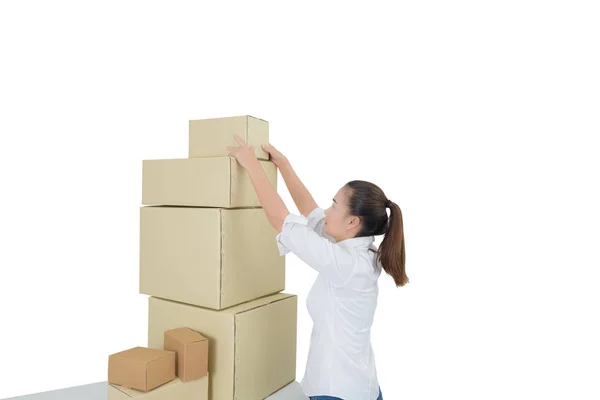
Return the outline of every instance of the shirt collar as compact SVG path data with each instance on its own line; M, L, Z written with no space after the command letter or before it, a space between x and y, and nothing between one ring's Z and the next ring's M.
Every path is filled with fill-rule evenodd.
M371 245L374 241L374 236L363 236L361 237L357 237L345 239L341 241L337 242L340 246L343 246L348 248L363 247L367 247Z

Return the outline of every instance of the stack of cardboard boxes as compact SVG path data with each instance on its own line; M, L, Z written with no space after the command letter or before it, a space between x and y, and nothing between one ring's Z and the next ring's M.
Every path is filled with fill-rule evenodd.
M128 357L130 363L145 374L145 391L129 387L111 377L111 365L109 361L109 399L113 392L114 399L193 400L262 400L295 380L296 360L297 296L280 292L285 289L285 257L280 257L275 238L277 232L270 224L261 206L247 171L227 151L226 146L239 147L233 136L237 134L249 145L254 145L254 152L273 186L277 187L277 169L260 146L269 142L268 122L249 116L189 120L189 157L180 159L143 160L142 205L140 212L140 293L149 295L148 347L132 349L109 356L111 360ZM196 370L206 361L206 369L186 380L180 367L171 372L171 365L179 365L183 354ZM206 339L206 357L189 355L185 343ZM112 373L120 368L112 366Z

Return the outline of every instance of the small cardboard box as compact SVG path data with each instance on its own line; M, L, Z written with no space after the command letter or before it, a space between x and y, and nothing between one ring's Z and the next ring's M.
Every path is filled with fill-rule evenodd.
M239 143L235 140L234 135L239 135L247 145L254 145L254 153L257 159L269 160L269 153L263 150L261 145L269 143L269 123L264 120L247 115L243 116L238 116L192 120L189 121L189 158L199 158L228 156L227 146L236 147L240 147Z
M143 160L142 169L142 205L153 205L201 206L230 208L237 207L260 207L261 205L249 175L245 168L241 166L235 157L213 157L211 158L190 158ZM272 186L277 190L277 168L273 162L258 160Z
M140 293L190 304L219 310L284 290L285 286L285 257L280 256L276 241L277 232L267 219L264 209L258 208L224 209L220 208L197 207L142 206L140 212Z
M177 378L148 392L139 391L123 387L119 385L109 383L108 388L108 400L129 400L133 399L144 400L208 400L209 375L202 378L187 382L183 382Z
M177 353L176 373L178 378L185 382L197 379L207 375L208 371L208 358L209 346L208 339L198 332L186 327L183 327L165 331L164 336L164 349L174 351Z
M164 332L168 330L183 326L196 330L209 339L211 349L209 353L209 398L220 400L251 400L264 399L295 380L296 365L297 315L297 295L278 293L218 311L149 296L148 345L152 348L162 348Z
M176 377L175 372L176 353L173 351L141 347L134 347L134 348L113 354L109 356L108 373L108 382L128 388L135 389L141 391L149 391L172 380Z

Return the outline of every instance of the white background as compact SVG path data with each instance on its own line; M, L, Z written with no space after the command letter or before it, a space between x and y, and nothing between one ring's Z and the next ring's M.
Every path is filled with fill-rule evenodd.
M208 2L100 1L5 1L0 2L0 219L1 398L107 380L108 354L147 343L147 296L138 293L139 231L142 159L187 158L188 120L248 114L270 121L270 141L284 153L321 207L328 208L335 192L349 180L364 179L379 185L403 210L406 243L406 267L411 283L398 290L389 276L381 274L379 303L371 335L384 399L596 399L600 398L599 256L599 116L600 104L599 9L595 1L419 1L355 6L347 2ZM317 274L293 255L287 257L286 292L299 295L297 381L304 375L311 324L304 301ZM291 212L298 212L279 174L279 191Z

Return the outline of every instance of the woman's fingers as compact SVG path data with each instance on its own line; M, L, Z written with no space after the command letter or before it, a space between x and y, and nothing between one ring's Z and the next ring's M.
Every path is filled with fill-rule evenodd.
M239 143L241 147L246 147L246 144L243 139L236 134L237 135L234 135L235 140Z
M268 153L273 153L277 152L277 149L269 143L270 144L263 144L262 147L264 150L270 152Z

